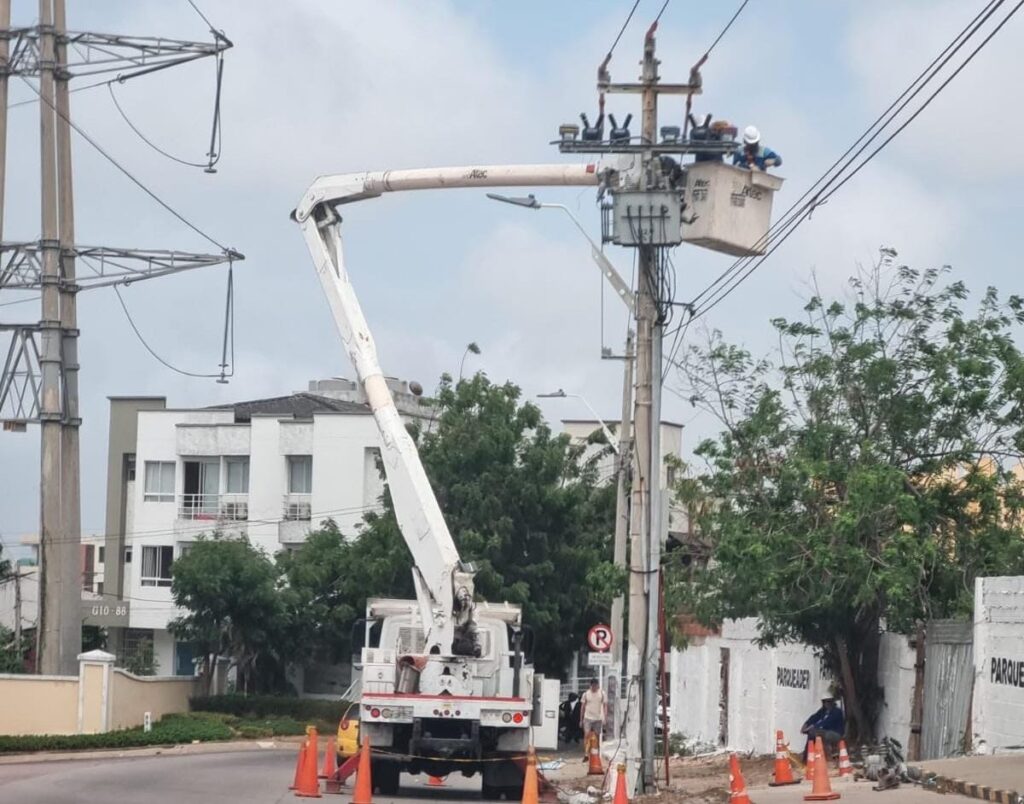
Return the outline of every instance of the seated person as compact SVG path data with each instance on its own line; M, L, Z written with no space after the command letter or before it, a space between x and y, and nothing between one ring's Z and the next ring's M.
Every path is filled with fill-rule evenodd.
M826 697L821 700L822 707L808 718L801 728L801 733L807 734L809 747L817 737L821 737L828 756L834 753L840 740L844 738L845 728L845 720L843 712L836 704L835 698ZM804 762L807 760L807 747L804 749Z

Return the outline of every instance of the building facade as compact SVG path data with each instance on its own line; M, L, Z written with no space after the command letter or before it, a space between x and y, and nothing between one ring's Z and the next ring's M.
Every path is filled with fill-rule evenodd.
M269 555L301 545L310 532L331 518L345 534L356 534L366 513L379 510L383 484L377 467L381 440L371 413L354 384L341 379L310 382L311 390L286 396L200 409L170 409L163 398L111 398L110 447L108 458L107 531L104 600L108 609L111 648L123 658L147 640L152 644L159 674L191 675L195 670L192 645L175 641L167 624L178 615L171 596L171 566L201 536L215 532L244 537ZM408 384L389 379L404 418L429 424L432 409L409 392Z

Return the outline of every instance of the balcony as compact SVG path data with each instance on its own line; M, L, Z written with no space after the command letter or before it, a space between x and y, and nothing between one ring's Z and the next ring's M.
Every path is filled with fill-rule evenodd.
M311 494L293 493L289 493L284 496L284 500L282 518L285 521L298 521L309 522L311 519Z
M248 494L232 493L234 494L185 494L180 496L178 500L178 520L223 523L248 522Z

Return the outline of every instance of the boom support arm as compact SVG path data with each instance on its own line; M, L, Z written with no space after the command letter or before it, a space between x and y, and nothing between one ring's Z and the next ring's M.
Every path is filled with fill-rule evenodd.
M597 185L599 176L595 164L583 165L518 165L438 168L375 172L321 177L313 183L292 216L301 227L342 340L365 392L381 436L382 459L400 530L411 551L414 562L414 578L427 651L452 656L457 627L471 617L473 595L472 572L463 566L415 447L396 408L378 359L375 344L344 264L341 220L335 206L403 190L475 187L562 185Z

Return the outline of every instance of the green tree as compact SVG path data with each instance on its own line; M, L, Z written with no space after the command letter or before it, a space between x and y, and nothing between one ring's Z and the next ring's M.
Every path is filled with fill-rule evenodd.
M595 460L585 460L585 446L571 444L567 435L554 435L534 405L520 402L521 390L511 383L496 386L480 373L457 383L443 376L437 398L440 414L430 432L418 436L420 454L462 558L477 565L476 590L479 598L523 605L525 621L536 633L536 659L538 668L560 672L571 653L583 645L587 627L606 615L610 599L625 581L610 563L615 487L598 481ZM351 621L362 611L367 596L412 597L411 556L399 532L389 496L385 492L383 513L366 517L362 530L347 542L332 524L315 534L291 556L279 556L300 617L306 616L319 640L337 654L346 648Z
M267 678L280 670L280 647L286 634L285 601L278 589L278 570L264 552L255 548L245 539L229 538L215 534L211 537L200 537L186 554L177 559L172 566L172 592L175 604L188 613L170 622L169 628L176 638L196 644L204 677L209 685L213 663L217 657L228 657L230 667L237 668L238 688L247 691L267 682Z
M772 356L757 358L712 333L705 345L691 347L681 373L693 403L716 416L724 430L695 449L705 469L680 481L678 492L691 508L697 528L712 545L713 559L703 571L672 569L672 592L706 623L727 617L757 616L765 644L799 640L817 648L842 688L853 731L862 737L872 734L881 701L876 679L882 628L907 633L922 619L971 614L974 577L1024 571L1024 542L1021 537L1022 487L1014 473L1024 449L1024 364L1011 330L1024 321L1024 301L1013 295L1004 305L990 288L970 316L961 309L968 292L962 283L941 284L943 271L884 266L851 280L851 298L829 302L815 291L799 321L773 320L780 344Z
M15 637L14 632L0 625L0 673L24 673L24 662L28 647L28 643L23 639L19 642ZM0 585L16 582L15 575L17 568L10 560L3 557L3 545L0 543Z

